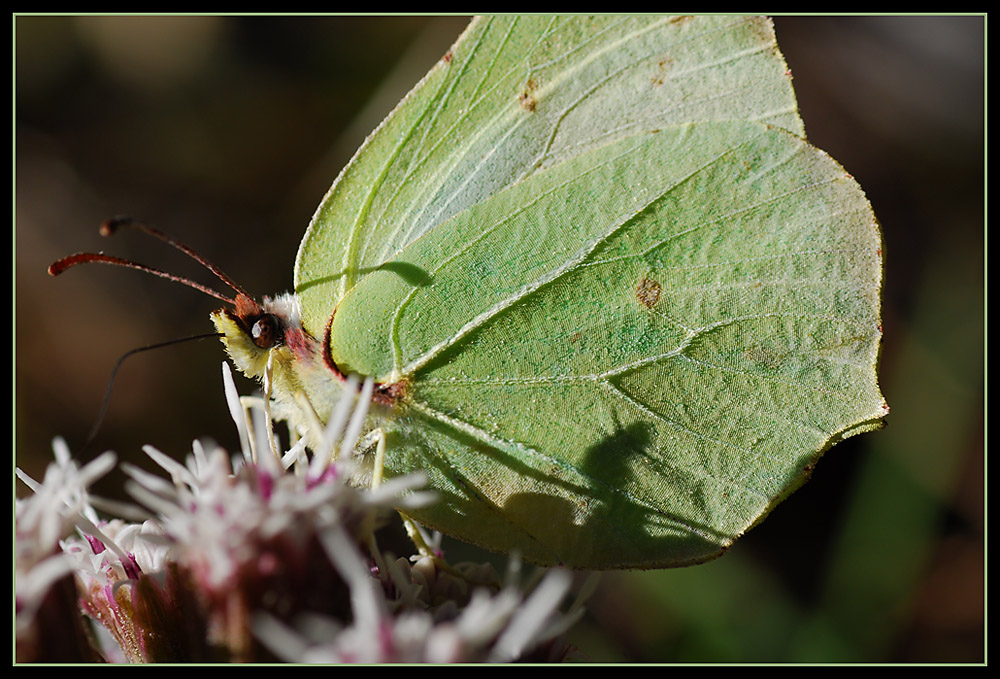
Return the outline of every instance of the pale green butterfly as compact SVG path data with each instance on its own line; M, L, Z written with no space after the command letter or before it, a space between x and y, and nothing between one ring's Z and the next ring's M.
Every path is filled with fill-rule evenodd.
M234 364L256 378L272 360L274 403L303 430L312 413L325 422L349 372L377 381L371 423L384 434L387 476L423 470L439 501L409 515L420 523L491 550L518 553L532 562L581 568L660 567L697 563L715 557L806 479L819 455L842 438L875 428L887 411L876 381L882 269L879 228L861 189L839 165L804 140L790 79L768 19L737 17L503 17L475 19L451 49L366 141L324 198L302 241L295 265L295 294L258 304L242 297L235 310L212 314Z

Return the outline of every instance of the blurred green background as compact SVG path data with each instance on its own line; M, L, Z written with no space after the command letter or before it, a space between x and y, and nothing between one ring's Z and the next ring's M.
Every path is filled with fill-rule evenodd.
M584 620L571 634L581 661L984 662L984 633L984 17L777 17L776 34L792 71L809 139L843 164L863 185L883 226L887 252L881 384L892 409L886 429L839 444L820 462L811 481L717 561L688 569L606 574ZM449 46L467 21L460 17L225 17L15 17L15 27L15 447L17 464L38 478L51 456L51 438L61 434L77 449L94 421L114 360L133 347L211 330L207 318L217 301L176 285L127 271L91 266L52 280L44 271L50 262L71 252L101 249L212 283L198 267L162 245L129 232L104 242L96 227L109 216L128 213L173 233L215 262L255 295L289 290L297 244L318 201L364 137ZM120 375L102 431L87 459L108 448L136 461L145 442L181 458L196 436L211 435L232 450L238 447L218 379L223 354L213 339L134 357ZM123 478L112 474L96 490L117 495Z

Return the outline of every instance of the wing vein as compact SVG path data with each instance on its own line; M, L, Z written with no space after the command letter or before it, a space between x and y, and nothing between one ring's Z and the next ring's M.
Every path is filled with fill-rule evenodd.
M575 269L602 244L627 225L652 204L674 189L716 162L730 150L728 150L710 159L684 177L659 191L644 204L621 221L613 222L605 232L583 245L577 253L563 264L523 286L512 294L500 300L462 326L450 337L437 343L405 366L394 363L401 374L411 374L432 360L442 352L508 308ZM546 196L557 191L569 183L637 151L640 147L636 146L603 163L594 166L554 188L542 193L533 201L497 222L436 267L434 274L496 229ZM412 288L397 308L392 324L392 335L398 339L398 329L403 309L417 294L418 288Z
M533 447L505 439L500 439L490 435L479 427L468 422L452 417L421 402L411 401L409 405L426 417L449 426L464 434L469 436L494 449L518 456L533 457L555 466L594 486L600 486L607 491L662 517L674 525L710 541L717 539L698 528L667 513L647 500L636 496L618 485L611 485L587 473L578 467L560 459L547 454ZM591 494L588 488L560 479L557 484L568 488L573 492L586 496Z

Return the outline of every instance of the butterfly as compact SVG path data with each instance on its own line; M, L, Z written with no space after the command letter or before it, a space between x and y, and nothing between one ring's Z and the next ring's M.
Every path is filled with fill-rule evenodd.
M881 236L871 207L853 177L805 139L788 71L769 20L757 16L478 17L366 141L338 177L313 216L296 258L293 293L257 302L239 288L233 305L211 315L232 362L251 378L267 375L276 412L305 434L327 421L351 374L374 379L368 428L381 435L386 477L422 470L438 500L406 514L416 522L493 551L516 552L533 563L592 569L669 567L703 562L718 555L807 479L820 455L842 438L879 427L888 409L878 387L876 367L880 342Z

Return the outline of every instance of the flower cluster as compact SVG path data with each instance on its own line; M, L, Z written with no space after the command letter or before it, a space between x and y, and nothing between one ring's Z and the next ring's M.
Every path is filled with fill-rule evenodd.
M40 483L17 473L35 494L16 504L16 567L18 661L97 660L116 662L463 662L561 659L567 651L561 636L583 611L578 601L566 611L560 608L571 587L571 577L563 571L540 572L533 582L523 585L516 560L503 585L491 566L448 564L430 549L418 526L410 526L422 547L412 558L395 558L379 550L374 529L394 510L432 501L420 476L394 478L372 490L353 485L357 462L353 455L307 457L302 444L279 456L270 426L255 435L225 367L226 392L244 442L244 454L233 457L217 446L196 442L184 465L149 446L145 450L169 478L122 465L129 478L127 489L138 505L112 503L90 496L86 488L116 464L110 452L79 468L61 440L55 443L56 460ZM347 388L341 410L354 412L326 433L325 440L351 452L356 447L368 400ZM96 510L122 518L101 521ZM92 622L85 628L79 610ZM53 639L68 647L55 650Z

